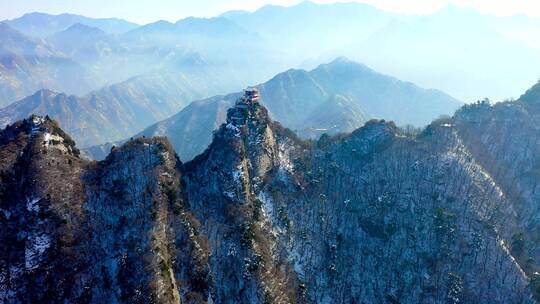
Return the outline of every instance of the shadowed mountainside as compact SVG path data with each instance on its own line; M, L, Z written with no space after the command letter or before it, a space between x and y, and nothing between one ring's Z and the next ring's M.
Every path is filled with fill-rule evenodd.
M540 114L537 88L533 88L518 101L492 105L480 103L463 107L451 118L436 120L416 136L405 133L390 122L372 120L350 134L308 142L300 141L293 133L272 120L264 106L244 100L228 111L227 122L219 127L209 147L191 162L181 163L165 138L139 138L113 149L103 162L82 161L72 140L52 121L34 116L0 131L1 170L0 181L0 243L1 295L6 303L39 299L43 303L71 302L168 303L178 302L203 303L210 300L215 303L325 303L330 302L365 303L533 303L538 296L537 218L538 172L536 168L540 134L535 122Z

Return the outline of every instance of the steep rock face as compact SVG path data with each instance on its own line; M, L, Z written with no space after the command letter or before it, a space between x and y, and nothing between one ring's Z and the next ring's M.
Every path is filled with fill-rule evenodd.
M106 160L87 172L86 206L92 232L89 245L91 254L89 258L91 267L88 271L94 275L91 293L91 302L158 303L177 303L181 300L203 301L208 293L208 282L206 260L208 256L203 239L195 236L196 222L185 209L179 173L176 168L180 165L168 143L160 139L132 141L121 148L114 150Z
M532 268L527 268L520 252L534 252L534 220L537 214L532 200L516 200L518 194L528 193L500 180L489 160L504 165L506 158L482 158L483 145L513 154L512 144L477 130L467 121L479 119L511 130L517 125L504 125L525 107L521 102L504 106L497 116L489 116L499 108L485 105L462 109L454 118L435 121L418 135L407 134L390 122L374 120L350 134L332 138L326 136L315 142L302 142L289 130L270 120L267 110L258 103L237 102L227 113L227 121L215 132L213 141L206 151L185 165L179 161L166 141L159 138L133 140L116 149L102 162L81 161L63 131L50 132L48 146L42 130L32 137L32 127L22 128L28 121L11 126L2 132L0 153L8 160L2 172L2 229L6 229L9 242L3 242L0 293L6 303L19 303L31 296L44 302L70 302L167 303L295 303L533 303L537 281ZM24 198L11 199L9 190L15 183L13 169L22 149L32 143L39 148L35 154L21 154L33 162L56 155L66 160L65 189L57 194L52 187L23 188ZM43 278L32 269L24 269L21 254L28 244L47 243L32 236L45 224L48 240L65 239L67 224L78 237L76 242L38 247L27 256L36 256L37 269L48 267ZM54 225L48 218L35 224L26 224L36 205L25 197L36 197L44 189L51 192L51 201L66 221ZM53 174L56 169L29 168L21 171L42 183L55 181L42 174ZM59 265L50 248L59 248L69 262ZM76 203L59 206L62 196ZM531 177L518 184L525 187L537 178ZM56 298L46 298L54 285ZM517 163L527 167L528 159Z
M70 138L62 132L54 122L38 117L33 117L2 130L0 137L2 156L0 197L1 219L0 228L1 248L0 265L1 271L0 286L0 301L5 303L44 302L58 302L65 298L77 298L80 294L80 290L74 290L75 286L84 283L77 279L84 263L84 257L79 247L87 235L82 224L85 220L84 199L84 187L80 180L82 164Z
M296 179L299 186L295 187L279 178L267 186L263 195L273 207L276 220L286 229L283 235L284 243L290 244L289 257L307 288L312 300L323 302L349 302L355 299L367 302L438 303L447 301L482 302L520 302L527 299L527 279L513 260L496 229L488 225L494 220L495 210L509 216L513 215L511 204L505 201L499 190L474 161L450 130L431 130L432 134L414 141L399 136L391 125L374 123L329 148L317 151L310 157L293 160L293 168L307 168L287 178Z
M537 245L540 240L538 234L540 227L538 203L539 198L538 189L539 172L538 167L539 163L537 155L540 151L540 144L539 140L540 132L537 122L540 117L540 112L538 94L538 84L516 101L496 104L492 106L486 103L480 103L463 108L456 115L456 124L462 137L472 153L486 169L508 198L513 201L517 219L514 228L508 236L511 250L516 259L523 269L531 278L534 288L540 285L538 274L540 267L540 252ZM537 288L537 296L540 295Z
M101 303L105 302L126 303L175 303L179 301L193 303L205 301L209 293L208 256L204 238L197 235L198 222L185 208L178 170L179 163L167 142L161 139L134 141L115 151L102 163L88 163L80 159L72 141L49 119L33 117L2 130L2 157L7 161L2 163L1 212L2 244L0 290L1 301L8 303L25 303L29 302L56 303L67 301L73 303Z
M266 109L257 104L248 110L233 108L229 110L227 122L217 131L212 144L204 153L187 165L185 178L188 201L198 218L206 219L203 223L203 230L208 234L212 253L211 267L217 286L223 286L216 291L215 300L219 303L293 303L297 297L297 278L291 267L283 257L274 255L280 247L272 233L272 228L257 196L258 190L268 172L276 168L279 152L277 139Z

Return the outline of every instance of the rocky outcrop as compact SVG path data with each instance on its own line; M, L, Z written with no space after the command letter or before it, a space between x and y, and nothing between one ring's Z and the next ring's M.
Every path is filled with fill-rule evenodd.
M73 143L51 120L34 117L7 127L0 135L1 170L0 197L1 218L0 295L5 303L23 303L35 298L44 303L74 302L79 303L383 303L534 303L537 299L535 209L534 143L538 137L534 127L537 112L531 104L521 101L493 106L482 104L464 107L454 118L436 120L419 134L409 134L388 121L373 120L351 134L305 142L269 118L267 110L258 103L239 103L227 112L227 121L214 134L213 142L203 153L188 163L181 163L165 138L139 138L114 149L103 162L82 161Z
M133 141L116 150L103 162L91 163L81 160L71 140L48 118L33 117L2 130L2 172L1 205L2 235L0 295L3 303L26 303L30 302L55 303L66 301L73 303L101 303L105 302L126 303L177 303L181 300L194 303L205 301L209 293L210 279L207 263L208 252L206 239L197 234L198 221L186 210L178 168L180 164L167 141L159 138Z

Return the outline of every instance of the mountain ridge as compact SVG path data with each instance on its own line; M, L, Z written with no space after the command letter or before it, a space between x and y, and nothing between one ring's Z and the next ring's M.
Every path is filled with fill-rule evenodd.
M55 33L66 29L74 24L79 23L89 26L94 26L112 34L118 34L138 26L139 25L117 18L93 18L72 14L60 14L56 15L37 12L32 13L28 13L18 18L4 21L22 32L31 36L39 37L43 38Z
M309 72L304 70L290 69L273 77L267 82L257 86L261 92L262 102L269 110L271 117L276 118L287 127L297 131L304 137L316 138L323 133L336 134L342 132L349 132L359 127L370 118L383 118L391 120L397 120L399 125L416 122L418 126L442 114L451 114L460 105L458 101L438 91L425 90L388 76L381 75L362 65L341 58L329 64L323 65ZM232 106L241 93L234 93L229 95L217 96L190 104L183 110L164 121L155 124L135 135L134 137L159 135L169 137L182 159L190 159L202 151L211 141L212 131L225 121L227 108ZM397 105L400 98L411 104L403 107L412 111L385 112L375 108L375 115L366 104L381 103L395 110L399 109ZM112 145L107 144L102 147L91 147L85 151L94 159L102 159ZM377 87L369 76L364 79L348 81L358 75L371 75L373 79L380 79L391 84ZM342 73L327 73L325 68L331 66L338 72L343 64L348 70L353 69L352 76ZM355 106L341 111L342 104L331 104L337 98ZM345 82L344 89L339 89L340 81ZM435 101L443 105L439 108ZM420 115L423 120L416 120ZM338 114L332 118L331 113ZM407 88L401 91L401 86ZM317 112L316 116L310 115Z
M208 149L192 161L181 164L165 139L139 138L113 149L104 162L89 162L64 154L64 136L50 128L50 121L32 118L0 131L0 154L5 155L4 172L12 172L14 156L24 149L27 160L41 171L27 170L27 179L52 184L41 188L26 187L23 197L6 200L9 173L0 177L0 207L4 216L0 220L15 224L41 213L42 221L36 225L0 225L19 228L0 234L2 238L14 238L21 231L28 231L28 237L17 241L23 247L10 247L12 255L0 255L0 265L12 265L8 300L29 297L36 299L99 302L104 299L113 299L121 303L154 301L160 303L183 301L229 303L262 303L266 301L311 303L364 301L373 302L396 301L405 303L454 301L532 303L536 281L532 278L536 263L526 267L513 237L526 222L518 215L534 205L520 205L504 183L498 184L494 173L480 159L474 144L474 139L491 140L492 128L470 126L480 119L489 119L491 106L484 104L465 106L452 118L435 121L417 135L408 135L390 122L372 120L351 134L312 142L302 141L270 118L264 106L243 100L227 111L227 122L221 125ZM88 209L89 239L76 244L57 239L58 232L72 225L69 231L78 236L80 223L86 220L76 213L79 208ZM64 281L54 299L44 298L49 287L33 280L37 274L42 282ZM65 265L90 265L68 273L56 261L71 250L84 255L70 255ZM496 106L501 115L493 117L499 122L521 106L519 102ZM59 191L44 174L55 174L56 170L64 175L64 191ZM85 193L85 199L77 199L77 204L62 204L69 196ZM532 249L534 234L525 234L524 250ZM17 271L19 266L35 274L31 277ZM393 278L391 287L378 283ZM20 254L20 248L29 248L31 254ZM54 222L54 213L67 221ZM511 125L499 124L507 132L512 130ZM85 282L95 282L86 293ZM28 288L26 282L38 285L37 289ZM491 136L483 136L475 130L482 130ZM525 157L519 162L527 163L532 159ZM50 168L47 163L62 164ZM150 232L153 238L141 237Z
M31 114L49 115L60 120L66 128L80 143L84 147L106 142L120 140L162 119L166 118L192 100L203 97L211 92L218 93L226 89L227 84L221 84L212 71L201 67L183 72L162 71L139 76L120 83L97 90L81 97L59 93L49 90L41 90L0 110L0 124L4 126ZM215 79L208 87L202 79Z

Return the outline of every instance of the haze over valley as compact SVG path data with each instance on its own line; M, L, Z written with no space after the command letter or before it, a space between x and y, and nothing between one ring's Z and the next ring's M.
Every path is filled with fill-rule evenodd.
M540 303L540 42L540 7L502 0L490 1L435 0L430 3L412 0L370 0L345 3L280 1L216 1L127 1L31 0L10 3L0 0L0 69L0 303L116 303L120 304L239 303L402 303ZM490 14L507 7L507 14Z

